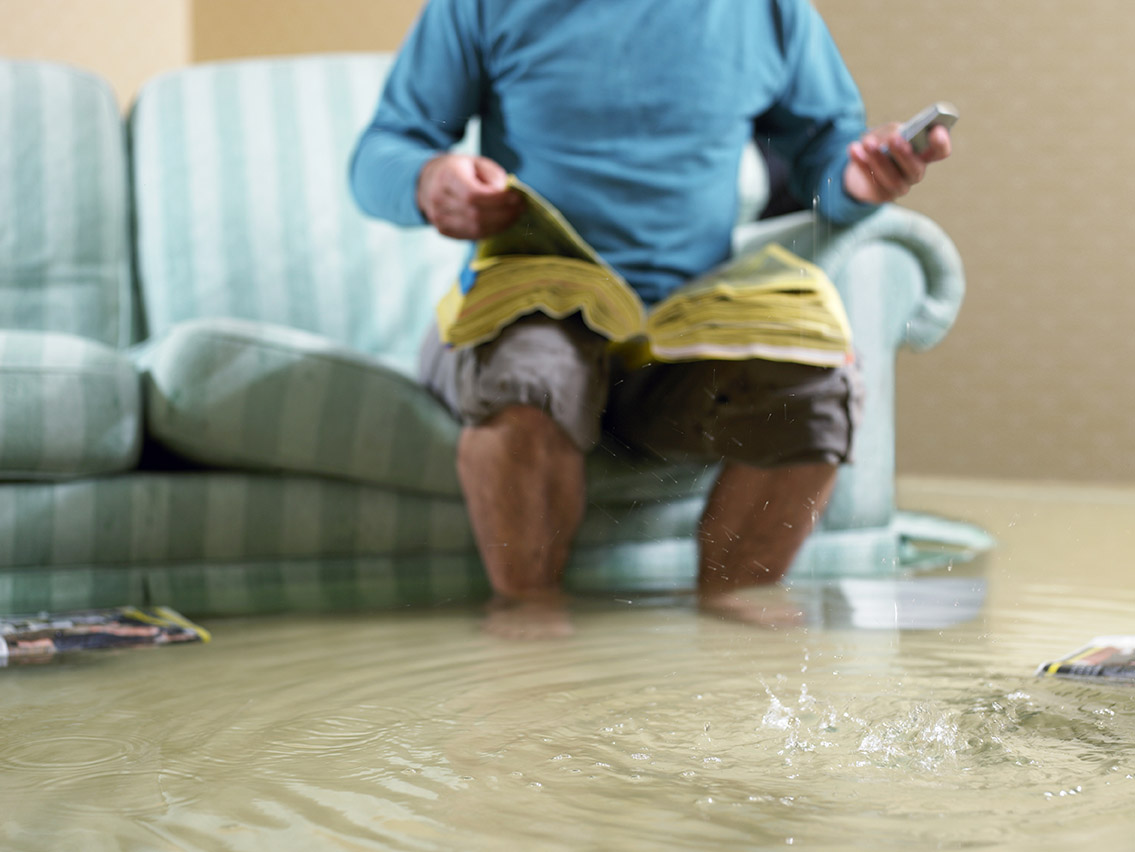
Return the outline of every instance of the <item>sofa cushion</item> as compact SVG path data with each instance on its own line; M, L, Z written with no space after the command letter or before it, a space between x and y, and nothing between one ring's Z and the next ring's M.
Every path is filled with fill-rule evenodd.
M182 323L138 352L137 359L145 374L147 428L154 439L181 455L206 466L325 475L406 491L460 497L454 464L459 425L434 398L411 378L413 363L365 355L306 332L242 320L216 319ZM627 504L681 498L707 490L715 471L706 465L669 465L647 460L605 444L588 458L589 500L600 503Z
M138 359L145 372L147 426L155 440L199 463L219 467L306 472L375 483L410 491L456 494L458 489L452 460L458 426L440 404L405 375L407 365L371 357L310 333L268 324L223 318L182 323L148 346Z
M131 331L130 294L131 283L126 150L121 117L112 91L101 79L72 68L44 62L0 61L0 212L0 328L53 331L75 334L119 348L128 344Z
M436 302L457 271L467 248L426 228L403 229L364 218L349 195L347 171L350 153L376 102L391 58L385 54L337 55L201 64L159 77L142 89L131 117L139 276L150 334L162 335L179 322L204 317L244 318L308 331L361 351L413 357Z
M397 607L483 599L487 586L462 500L439 496L411 494L326 478L228 472L146 472L122 476L84 479L63 483L19 483L0 489L0 612L69 609L137 603L172 603L188 615L236 614L322 608ZM670 590L689 586L694 562L692 546L701 501L687 500L644 507L621 506L588 512L566 575L571 589L606 593L616 589Z
M139 381L132 363L121 353L102 344L72 335L47 332L0 331L0 479L68 478L126 470L136 465L140 453L141 413Z

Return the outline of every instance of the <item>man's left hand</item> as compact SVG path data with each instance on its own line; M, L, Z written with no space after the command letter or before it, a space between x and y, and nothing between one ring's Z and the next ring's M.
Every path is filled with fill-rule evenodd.
M850 196L862 202L878 204L892 201L907 194L913 186L921 181L925 175L928 164L948 158L952 149L949 131L940 125L933 128L929 135L927 148L920 154L916 154L909 143L900 135L898 122L870 130L860 139L847 147L850 158L843 175L844 188Z

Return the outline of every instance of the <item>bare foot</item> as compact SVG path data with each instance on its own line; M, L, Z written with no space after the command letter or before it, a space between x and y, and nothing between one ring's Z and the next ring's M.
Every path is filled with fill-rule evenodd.
M804 623L804 612L790 600L786 600L784 594L777 594L770 590L751 591L743 592L730 592L700 593L698 601L700 612L727 620L754 626L770 628L795 627Z
M516 599L497 596L489 603L484 628L486 632L497 637L512 640L532 640L559 639L573 635L574 631L570 619L566 597L558 594L550 594L531 598Z

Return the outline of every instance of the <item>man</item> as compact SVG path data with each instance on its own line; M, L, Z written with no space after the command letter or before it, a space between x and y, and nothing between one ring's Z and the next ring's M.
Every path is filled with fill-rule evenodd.
M398 55L374 118L357 145L351 168L352 190L365 212L405 225L430 223L447 236L472 240L503 230L520 215L522 201L504 185L510 171L556 205L581 235L651 304L685 281L728 259L737 203L737 161L759 115L770 145L791 163L794 192L832 221L848 224L922 180L928 163L949 156L949 134L936 127L927 151L917 156L892 125L867 133L860 96L819 16L804 0L430 0ZM584 511L584 455L598 442L601 426L632 447L664 457L701 456L725 462L699 525L699 601L705 610L745 620L760 620L741 590L781 578L830 496L838 464L848 460L860 394L855 365L832 369L765 361L658 364L628 374L609 358L606 342L575 318L556 322L538 314L518 320L490 344L448 351L432 337L423 349L423 380L463 419L457 466L478 545L500 608L490 624L522 624L553 632L565 626L559 601L561 574ZM481 156L449 153L474 115L481 120Z

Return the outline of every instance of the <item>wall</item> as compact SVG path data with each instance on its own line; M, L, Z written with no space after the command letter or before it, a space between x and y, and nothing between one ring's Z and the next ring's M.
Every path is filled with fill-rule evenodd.
M127 107L141 83L156 74L185 64L190 58L189 0L0 0L0 55L15 58L37 58L63 61L97 72L111 83L121 105Z
M13 58L37 58L64 61L97 72L110 82L125 110L142 83L158 73L195 62L247 56L327 51L395 49L420 8L420 0L337 0L318 4L307 0L0 0L0 55Z
M395 49L420 8L420 0L339 0L317 3L306 0L192 0L193 55L195 60L202 61L248 55L263 55L326 51Z
M958 0L947 3L912 3L907 0L816 0L860 84L874 122L904 117L934 99L952 99L963 112L955 137L956 154L904 203L940 222L957 243L967 264L969 294L957 327L942 345L929 353L901 357L898 400L899 464L901 473L1135 482L1135 453L1127 449L1135 428L1135 266L1127 229L1135 208L1128 138L1135 134L1135 102L1125 91L1135 79L1135 19L1124 0L1084 0L1073 7L1062 0ZM328 0L319 4L290 0L0 0L0 53L62 57L110 75L123 98L145 75L181 62L268 53L389 48L397 45L419 6L418 0Z
M967 264L968 296L956 329L937 350L901 360L898 462L903 472L1135 482L1135 333L1135 257L1130 248L1135 199L1130 140L1135 131L1135 103L1128 91L1135 80L1135 17L1125 0L1087 0L1073 5L1061 0L955 0L948 3L910 3L899 0L816 0L861 86L873 121L906 115L935 99L954 100L962 115L955 134L956 152L906 203L939 221L955 240Z

